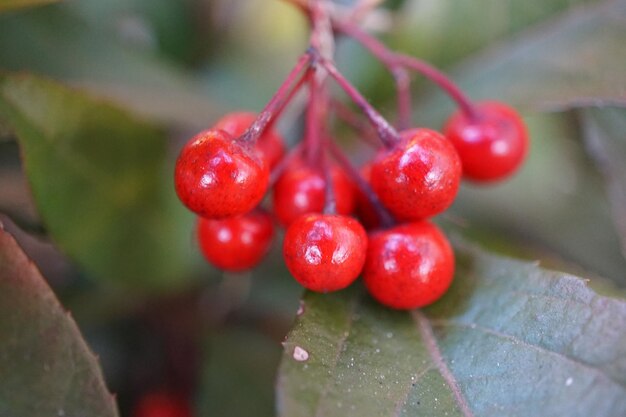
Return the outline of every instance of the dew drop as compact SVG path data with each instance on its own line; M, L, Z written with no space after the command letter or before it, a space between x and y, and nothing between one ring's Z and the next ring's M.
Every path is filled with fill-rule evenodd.
M573 383L573 378L570 377L566 379L565 384L567 386L571 386Z

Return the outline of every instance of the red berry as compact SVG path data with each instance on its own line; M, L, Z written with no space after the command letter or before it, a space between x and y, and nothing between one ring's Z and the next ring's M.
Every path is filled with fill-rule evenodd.
M457 152L448 140L438 132L427 129L415 129L402 132L402 140L394 148L381 152L375 159L372 165L370 183L382 202L397 219L407 221L424 219L435 215L445 210L452 204L459 188L461 176L461 163Z
M358 221L350 217L339 215L315 214L309 214L298 217L288 228L284 239L283 252L286 266L297 281L307 289L318 292L328 292L343 289L352 283L359 275L364 265L367 246L367 236L365 231Z
M301 215L309 213L321 213L324 208L326 196L325 186L326 182L325 176L321 172L306 165L301 160L288 167L275 184L273 192L273 210L279 222L286 227ZM355 204L355 194L354 185L343 171L337 167L331 167L331 174L333 185L333 192L335 196L337 213L346 215L353 212Z
M131 416L136 417L191 417L192 413L190 405L180 397L167 392L153 392L142 397L136 405Z
M370 235L366 261L363 272L363 280L370 294L382 304L397 309L411 309L428 305L439 299L446 291L452 282L454 270L454 255L448 240L437 227L426 221L422 221L398 226L384 231L376 232Z
M200 248L204 256L210 263L223 270L235 272L244 271L253 268L263 259L270 247L273 235L273 225L270 215L266 212L259 209L242 215L219 220L199 218L197 227L198 237Z
M270 128L260 137L254 147L256 155L267 164L270 170L281 160L285 153L285 147L283 138L274 130ZM247 130L257 117L256 113L248 112L234 112L225 115L215 123L214 129L221 129L226 131L234 137L239 137Z
M446 123L444 130L445 134L456 148L462 161L463 173L466 178L480 182L497 181L512 175L519 167L524 159L529 147L527 130L523 121L516 110L502 103L487 101L476 104L477 117L474 121L459 111L453 114Z
M220 130L208 130L200 133L193 138L184 146L176 163L175 172L175 187L180 200L191 210L201 216L209 218L223 218L245 213L257 206L265 194L268 185L269 175L268 168L246 149L235 142L230 134Z
M355 196L355 212L364 227L369 230L379 228L381 225L381 220L376 210L368 198L361 190L357 188ZM360 171L362 178L369 183L371 178L371 164L365 164Z

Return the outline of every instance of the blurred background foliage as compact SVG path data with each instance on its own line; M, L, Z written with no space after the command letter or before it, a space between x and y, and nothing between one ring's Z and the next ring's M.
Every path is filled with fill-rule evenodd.
M273 384L281 350L280 343L293 320L301 291L281 264L278 238L272 254L259 270L229 280L201 260L193 240L193 217L176 201L171 181L175 156L186 139L232 109L261 109L307 44L307 21L287 2L260 0L76 0L19 9L20 1L0 1L0 217L40 268L67 309L71 310L91 346L99 354L110 390L116 393L123 416L142 392L167 386L194 393L198 415L263 416L273 414ZM541 260L549 266L605 277L618 287L626 286L622 197L626 176L620 163L624 151L626 48L625 8L623 1L577 0L391 0L369 22L391 47L429 60L446 69L476 98L501 97L524 110L531 132L532 152L522 172L509 182L489 189L465 185L455 205L440 221L452 231L470 236L495 250ZM391 117L394 110L392 79L376 61L354 43L342 40L337 49L339 65L376 106ZM452 106L417 76L415 80L415 122L437 128ZM297 114L288 114L280 123L290 143L297 141ZM337 131L347 146L353 146L353 136L343 129Z

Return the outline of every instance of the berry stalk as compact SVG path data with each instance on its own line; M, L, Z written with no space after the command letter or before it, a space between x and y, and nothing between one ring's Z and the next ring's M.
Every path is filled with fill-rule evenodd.
M371 130L371 127L355 112L341 101L332 98L329 103L333 111L334 115L356 131L359 139L376 149L380 147L380 143L376 136L375 132Z
M288 102L293 97L292 90L294 86L298 88L301 84L297 81L303 70L311 65L313 56L311 48L301 55L296 64L277 91L261 112L257 118L238 140L243 143L249 144L253 144L263 133L283 109ZM306 77L306 73L302 77Z
M327 140L325 143L326 147L337 162L356 185L359 189L366 197L374 209L380 221L383 228L392 227L395 223L395 219L384 206L374 191L364 179L345 154L334 142Z
M386 147L391 148L400 141L400 136L396 130L365 98L338 70L335 66L333 62L323 59L322 58L321 63L329 74L348 95L353 101L364 113L370 122L375 128L381 140Z
M469 118L475 120L477 116L475 107L467 95L449 78L442 72L428 63L411 56L391 51L384 44L355 25L348 22L342 22L335 20L333 25L337 30L354 39L367 49L378 59L385 65L398 81L397 75L398 67L405 67L420 73L434 82L446 92L458 105Z

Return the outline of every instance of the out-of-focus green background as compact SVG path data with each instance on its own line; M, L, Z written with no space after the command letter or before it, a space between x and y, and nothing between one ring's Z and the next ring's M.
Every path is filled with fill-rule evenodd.
M0 219L33 258L100 358L110 390L116 394L124 416L143 392L168 386L192 393L198 416L268 416L274 413L274 381L283 339L294 317L302 289L289 277L280 257L280 232L269 259L257 270L241 276L226 276L201 260L193 238L193 217L175 199L172 183L173 164L178 150L189 137L232 109L261 110L307 44L308 22L294 7L280 0L75 0L10 11L0 14L0 70L3 74L2 93L8 102L21 104L24 115L0 124ZM578 110L580 97L607 104L620 96L618 84L625 73L625 30L605 16L610 2L562 0L476 0L397 0L384 3L385 8L373 14L367 23L392 47L428 60L447 69L477 98L501 98L518 106L527 118L533 147L526 167L509 182L488 189L466 184L455 206L439 219L447 228L464 233L497 250L540 259L551 266L605 276L618 286L626 285L624 258L611 193L581 131L603 115ZM382 66L353 42L338 41L337 64L377 108L394 120L393 82ZM414 123L438 128L452 106L419 77L415 77ZM287 112L279 126L290 144L298 141L298 112ZM365 156L351 132L340 127L336 134L359 161ZM50 148L19 135L30 136L33 123ZM623 123L617 113L601 126ZM595 70L605 64L603 77L594 77ZM69 90L38 77L60 81ZM43 112L51 104L55 112Z

